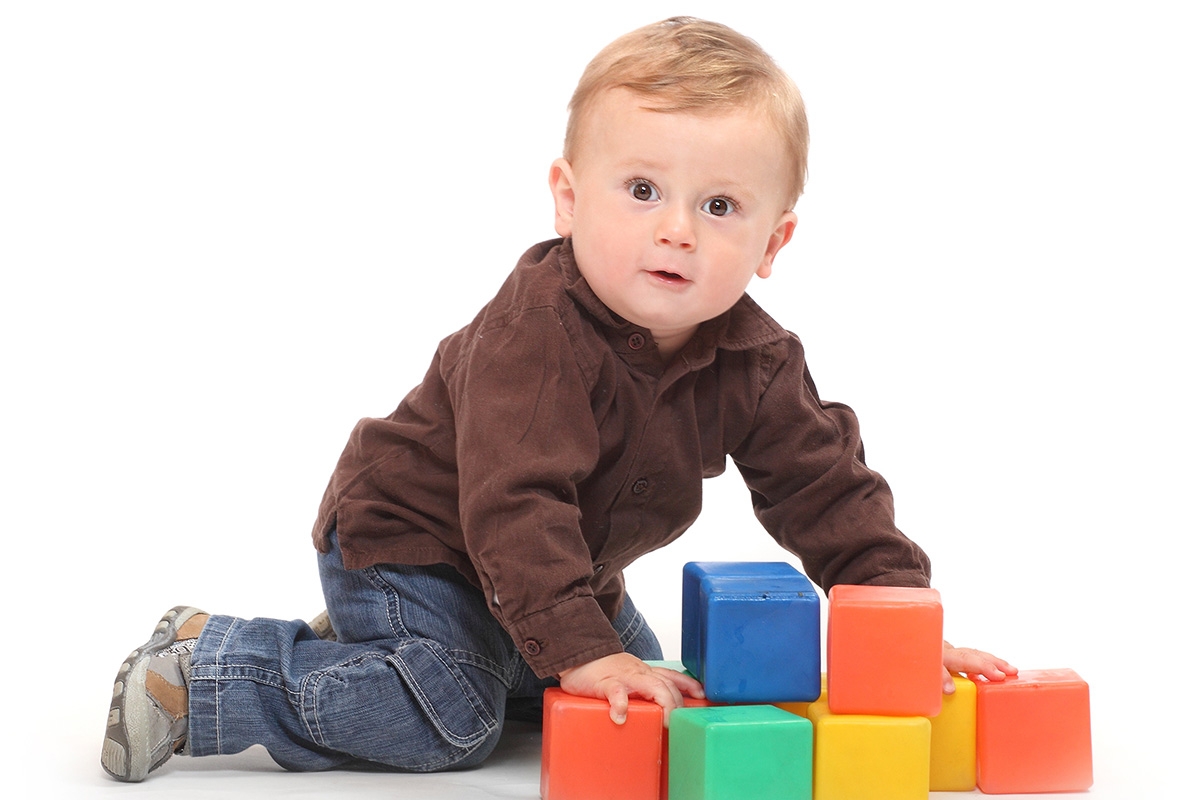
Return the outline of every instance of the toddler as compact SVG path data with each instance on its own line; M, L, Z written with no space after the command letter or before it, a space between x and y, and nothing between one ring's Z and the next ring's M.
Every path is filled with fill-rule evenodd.
M340 767L427 771L478 766L497 744L505 717L535 715L545 687L608 700L614 722L623 723L631 696L652 700L668 712L703 689L687 675L645 664L663 657L658 642L625 590L622 572L633 560L681 536L701 512L701 479L721 474L730 458L742 474L762 525L825 591L840 583L928 587L931 567L926 554L895 527L890 488L864 461L857 420L848 407L819 398L800 342L744 294L753 275L765 279L796 228L795 204L805 184L808 131L797 87L754 42L719 24L676 17L635 31L610 44L589 64L572 98L564 151L549 169L558 238L529 248L493 298L469 325L442 341L424 378L387 418L360 421L334 470L312 533L334 641L302 622L209 615L183 605L170 611L118 672L102 753L103 768L120 780L139 781L177 752L194 756L238 752L259 743L287 770L321 770ZM957 671L1001 680L1016 670L991 654L945 646L946 682Z

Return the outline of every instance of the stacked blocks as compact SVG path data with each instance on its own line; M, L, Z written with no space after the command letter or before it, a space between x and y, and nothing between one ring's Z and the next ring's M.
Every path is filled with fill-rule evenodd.
M558 688L550 688L544 693L541 777L541 797L545 800L659 800L661 788L660 764L663 747L663 720L661 707L653 702L631 699L625 725L617 725L610 719L608 701L570 695Z
M809 580L785 563L689 563L684 569L682 662L650 662L693 675L704 684L708 700L686 699L666 730L659 705L633 699L625 726L611 723L607 701L569 696L557 688L546 691L543 736L542 793L543 800L784 800L917 800L937 791L1019 794L1086 790L1093 784L1088 685L1072 670L1027 671L999 683L955 677L955 693L942 696L942 610L938 593L931 589L841 585L829 591L827 673L820 673L820 601Z
M978 681L978 786L984 793L1037 793L1087 790L1092 784L1089 687L1072 669L1026 671L1013 678L1000 682Z
M828 671L826 696L806 709L815 729L814 800L833 800L852 797L858 800L907 800L927 797L930 789L932 733L930 718L941 710L942 647L942 612L939 594L933 589L838 585L830 590L827 649Z
M808 714L814 726L815 746L813 772L813 800L839 800L844 797L859 800L926 800L930 787L930 757L931 725L927 718L918 716L892 717L877 715L840 715L831 713L827 701L821 700L809 705Z
M942 610L939 593L933 589L852 585L837 585L830 590L827 649L830 711L837 714L859 714L893 716L936 716L940 711L942 696Z
M811 800L813 732L809 721L771 705L745 705L678 709L671 714L669 786L670 800Z
M682 658L685 667L701 681L709 698L722 703L758 704L813 701L820 695L820 599L808 578L787 563L731 563L695 562L685 565L683 577Z

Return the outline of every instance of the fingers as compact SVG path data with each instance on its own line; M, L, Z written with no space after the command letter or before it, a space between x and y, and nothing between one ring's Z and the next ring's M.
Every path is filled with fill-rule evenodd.
M969 648L955 648L948 646L944 649L943 658L944 669L948 674L961 673L970 676L975 675L991 680L1000 681L1017 674L1017 668L1007 662L989 653Z
M949 670L943 665L943 693L947 695L953 694L956 690L955 682Z
M559 675L561 687L569 693L605 699L610 705L610 717L615 724L624 724L628 717L630 698L637 698L657 703L663 710L664 725L668 724L671 711L684 705L684 697L704 698L703 686L693 678L668 668L653 667L629 654L619 653L564 670Z
M683 696L679 688L669 680L665 680L658 674L630 676L623 679L611 678L603 682L602 688L603 694L610 707L610 717L615 724L622 725L627 720L630 698L634 697L653 702L660 706L663 710L665 725L671 710L684 705Z
M678 689L681 694L696 699L704 699L705 695L702 684L693 677L671 669L658 667L653 669L656 673L661 675L671 682L674 687Z
M684 698L680 686L672 679L671 670L660 670L656 669L644 675L640 675L630 683L630 694L655 703L661 707L663 711L664 726L669 725L669 718L671 711L684 705Z
M626 722L629 704L629 697L623 685L616 681L609 681L605 695L610 707L610 718L616 725L622 725Z

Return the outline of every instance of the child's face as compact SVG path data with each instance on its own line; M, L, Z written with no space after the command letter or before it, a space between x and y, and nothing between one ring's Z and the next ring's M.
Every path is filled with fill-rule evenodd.
M716 115L650 111L634 93L619 89L606 92L585 121L574 161L556 160L550 174L556 205L556 231L571 238L579 269L597 296L616 314L651 331L664 355L674 354L691 336L699 324L728 310L739 299L753 276L768 277L775 254L791 238L797 216L787 209L786 155L782 139L768 123L745 110Z

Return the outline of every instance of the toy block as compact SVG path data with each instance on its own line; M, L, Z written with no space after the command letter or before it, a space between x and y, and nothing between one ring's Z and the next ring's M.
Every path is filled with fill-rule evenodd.
M682 580L681 660L687 669L698 676L704 630L701 623L700 605L701 601L701 580L708 576L764 577L789 577L798 573L795 568L783 562L690 562L684 565Z
M668 799L669 751L669 728L663 730L660 798L664 800ZM691 672L687 670L681 661L651 661L644 662L650 666L671 669L694 678ZM684 708L708 707L718 705L707 699L698 699L684 696Z
M669 726L663 732L661 767L660 800L668 800L669 794L669 766L670 760L669 755L670 745ZM701 708L712 707L717 705L708 700L691 698L684 696L684 708Z
M618 726L609 718L609 703L604 700L573 696L558 688L548 688L544 695L542 756L540 789L542 800L660 800L663 722L661 706L649 701L631 699L626 723Z
M928 718L915 716L843 715L833 714L824 700L810 704L809 717L814 727L813 800L927 800L930 784L930 755L931 725Z
M1062 792L1087 790L1093 783L1089 691L1088 684L1071 669L1023 671L1016 677L994 682L977 680L977 734L978 786L981 791L991 794Z
M812 723L769 704L675 709L670 718L669 799L677 800L812 800Z
M830 590L827 632L827 659L829 706L833 713L848 715L914 716L934 717L939 713L942 700L942 608L939 594L935 589L858 585L837 585Z
M976 785L976 687L974 682L966 678L955 676L954 681L956 689L953 694L943 696L940 714L931 718L930 791L973 791Z
M813 701L802 701L798 702L777 702L772 704L790 713L807 718L807 712L809 707ZM816 700L823 700L827 701L827 675L822 672L820 682L820 695Z
M660 794L662 800L667 800L667 777L670 773L671 755L671 728L665 728L662 732L662 780ZM647 661L650 667L664 667L689 676L689 678L696 678L683 665L683 661ZM717 704L708 699L699 699L683 696L683 709L702 709Z
M683 596L682 654L684 666L704 684L707 697L717 702L751 704L782 702L806 702L818 698L820 691L820 600L810 581L792 566L781 562L691 562L684 567Z

